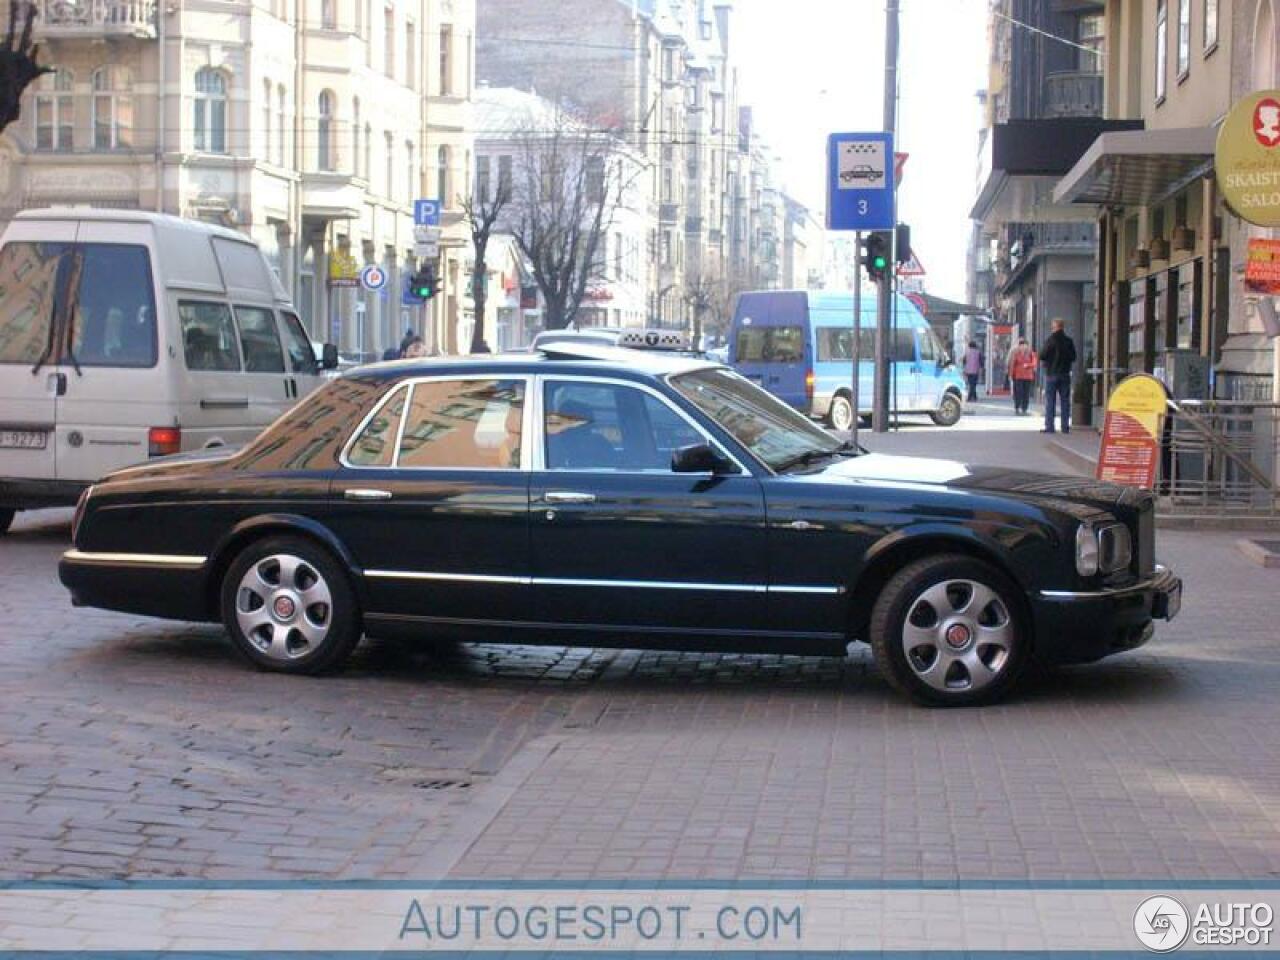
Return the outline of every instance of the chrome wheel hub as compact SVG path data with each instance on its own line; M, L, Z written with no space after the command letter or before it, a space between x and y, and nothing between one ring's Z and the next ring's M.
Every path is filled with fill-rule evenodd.
M922 591L909 605L902 636L902 648L910 669L931 688L948 692L971 692L981 690L997 680L1007 668L1017 640L1015 625L1004 602L995 591L981 582L965 579L953 579L934 584Z
M271 659L292 661L311 653L324 642L332 623L332 597L328 586L318 571L303 559L291 555L281 554L262 558L245 572L237 589L235 611L238 626L251 644Z

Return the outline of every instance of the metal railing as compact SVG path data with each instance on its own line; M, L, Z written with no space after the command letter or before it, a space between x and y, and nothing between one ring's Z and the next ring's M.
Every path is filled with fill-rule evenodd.
M36 25L37 34L49 37L120 35L153 38L157 35L156 27L157 5L156 0L41 0Z
M1104 106L1104 81L1101 73L1070 71L1049 74L1045 77L1043 113L1046 119L1088 117L1102 117Z
M1161 511L1170 514L1280 516L1280 497L1277 490L1277 466L1280 462L1280 404L1269 402L1211 401L1171 401L1161 465Z

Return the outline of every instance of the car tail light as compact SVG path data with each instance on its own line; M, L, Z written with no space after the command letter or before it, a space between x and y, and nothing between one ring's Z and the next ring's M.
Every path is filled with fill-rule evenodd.
M805 392L807 401L811 404L813 399L815 390L815 373L810 369L806 374L805 381Z
M149 456L154 457L169 455L180 452L181 446L181 429L177 427L151 427L148 434L148 446Z

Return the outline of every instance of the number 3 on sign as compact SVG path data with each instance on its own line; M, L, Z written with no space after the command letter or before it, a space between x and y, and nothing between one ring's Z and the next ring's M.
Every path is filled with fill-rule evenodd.
M859 199L857 203L859 216L863 216L867 215L869 208L868 200L863 199Z

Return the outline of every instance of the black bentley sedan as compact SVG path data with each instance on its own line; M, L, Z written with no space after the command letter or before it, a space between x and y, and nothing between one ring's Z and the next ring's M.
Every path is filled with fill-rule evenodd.
M1089 662L1148 641L1155 620L1177 614L1182 583L1155 562L1153 501L1146 493L1084 480L865 453L835 438L729 369L706 361L568 344L538 354L385 363L348 372L309 397L245 448L168 458L112 474L82 496L59 574L78 604L184 620L223 622L242 653L262 668L310 674L337 667L363 636L456 636L494 641L843 655L851 641L868 642L887 681L919 701L945 706L988 702L1010 691L1031 661Z

